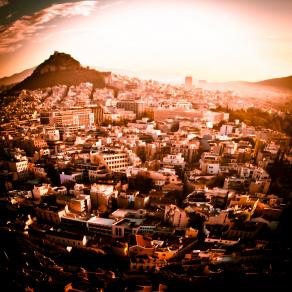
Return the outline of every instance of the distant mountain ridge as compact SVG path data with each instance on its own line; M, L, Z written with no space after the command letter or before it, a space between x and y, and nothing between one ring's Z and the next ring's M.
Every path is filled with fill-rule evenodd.
M32 90L40 88L50 87L62 84L70 86L73 85L77 85L83 82L92 82L94 87L101 88L105 87L105 77L110 73L106 72L100 72L93 69L86 68L81 66L79 62L73 58L68 54L55 51L50 57L34 69L32 74L10 89L11 92L20 91L18 90L27 89Z
M260 86L268 87L272 87L275 89L288 90L292 90L292 74L291 76L275 78L259 81L255 82L243 81L239 81L219 82L211 82L207 84L214 86L212 87L226 87L224 88L231 87L229 88L243 86L258 88Z
M18 83L22 81L29 76L30 76L35 68L36 67L28 69L27 69L18 73L13 74L13 75L1 78L0 79L0 86L5 86Z
M265 80L257 82L254 83L258 85L269 86L284 89L292 90L292 74L291 76L276 78Z
M72 85L76 85L82 82L92 82L95 87L101 88L105 86L105 79L109 73L81 66L79 62L73 58L68 54L55 51L50 57L38 66L7 77L0 78L0 86L6 86L13 87L8 92L18 91L22 89L34 89L54 86L59 84ZM286 77L276 78L255 82L238 81L224 82L206 82L205 88L217 90L242 90L245 86L248 93L258 89L260 87L265 87L277 90L287 90L292 91L292 75ZM116 69L121 73L123 69Z

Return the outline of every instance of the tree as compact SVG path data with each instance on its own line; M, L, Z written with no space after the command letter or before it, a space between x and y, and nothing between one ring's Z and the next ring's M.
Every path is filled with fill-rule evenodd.
M189 218L189 223L190 227L197 228L195 229L201 230L203 229L206 219L204 215L197 212L192 212L188 214Z
M129 183L129 188L133 190L137 190L141 192L142 193L148 194L150 190L154 188L154 182L152 178L143 174L138 174L136 177L130 178Z
M52 163L50 163L46 166L46 170L47 174L51 181L53 185L60 185L60 178L59 173L58 171Z
M179 122L175 121L171 126L171 130L170 128L171 132L177 132L179 129Z
M145 163L146 159L147 161L147 156L146 151L144 146L140 147L139 146L136 152L137 156L141 159L142 163Z

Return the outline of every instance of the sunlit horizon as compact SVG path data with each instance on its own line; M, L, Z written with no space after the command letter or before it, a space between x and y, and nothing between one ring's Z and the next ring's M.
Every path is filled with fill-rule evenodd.
M7 76L38 65L46 59L55 51L65 52L85 65L93 67L130 72L136 72L138 77L143 75L171 79L171 75L177 79L190 74L195 79L202 79L214 82L220 82L240 80L254 81L291 75L292 61L292 35L288 29L289 19L283 16L283 26L266 24L272 10L266 11L262 0L254 1L260 3L262 10L252 10L248 12L243 0L241 6L237 6L229 0L209 1L151 1L78 1L56 4L58 0L39 11L31 12L30 16L23 16L6 25L6 34L2 41L7 43L0 51L0 76ZM12 29L18 30L16 36L20 42L12 42ZM21 31L21 29L32 30L30 34ZM275 21L280 13L275 11ZM10 31L7 30L10 24Z

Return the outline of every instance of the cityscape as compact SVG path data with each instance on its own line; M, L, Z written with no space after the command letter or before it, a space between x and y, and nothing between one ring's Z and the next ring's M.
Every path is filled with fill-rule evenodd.
M287 29L292 22L292 1L239 0L235 2L227 0L138 1L48 1L44 2L0 0L0 91L0 264L2 291L101 291L216 291L289 291L292 267L292 119L291 32ZM269 40L264 39L268 30Z

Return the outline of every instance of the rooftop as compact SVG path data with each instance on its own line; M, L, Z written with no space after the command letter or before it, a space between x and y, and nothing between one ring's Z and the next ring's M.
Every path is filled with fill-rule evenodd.
M112 226L116 221L114 219L102 218L98 217L94 217L90 219L89 218L88 223L91 224L101 225Z
M125 218L113 224L116 226L124 226L128 228L131 228L140 226L143 221L143 219L126 218Z

